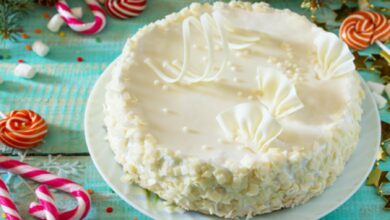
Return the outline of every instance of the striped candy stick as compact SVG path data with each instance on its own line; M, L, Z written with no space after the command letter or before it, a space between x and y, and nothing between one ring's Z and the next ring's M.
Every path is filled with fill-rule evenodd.
M83 22L73 15L71 10L65 0L61 0L56 4L56 8L58 12L69 27L75 31L84 34L94 34L99 32L105 27L106 21L106 17L105 13L103 9L99 4L99 3L94 0L85 0L88 6L91 10L95 17L94 21L89 23L85 23Z
M19 214L17 208L12 200L12 199L6 186L6 185L2 179L0 177L0 205L2 208L8 220L20 220L22 219Z
M37 197L40 204L34 202L30 204L29 212L35 213L34 210L43 208L40 214L36 213L35 216L40 216L44 215L46 220L57 220L59 219L59 215L58 210L55 204L53 196L45 185L39 185L35 191Z
M40 183L60 190L71 194L77 201L78 205L74 209L67 211L59 213L59 219L83 219L87 215L91 205L90 195L79 185L72 181L55 175L49 172L32 166L27 164L7 157L3 155L0 155L0 168L5 169L12 173L35 181ZM33 204L30 208L30 214L38 218L42 219L46 219L46 212L44 212L45 208L43 205Z

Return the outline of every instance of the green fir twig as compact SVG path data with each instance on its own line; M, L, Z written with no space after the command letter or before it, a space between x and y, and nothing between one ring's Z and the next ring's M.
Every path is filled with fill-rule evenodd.
M22 29L20 25L22 18L27 15L29 11L31 11L33 7L33 0L0 0L0 36L2 40L11 40L15 41L17 40Z

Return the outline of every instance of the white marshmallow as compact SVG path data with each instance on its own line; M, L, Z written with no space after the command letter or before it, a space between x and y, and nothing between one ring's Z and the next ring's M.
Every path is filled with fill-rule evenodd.
M50 48L47 45L40 41L35 41L32 46L32 50L38 55L42 57L46 56L48 53Z
M381 83L379 83L371 81L367 81L367 84L371 91L380 95L382 94L385 88L385 86Z
M47 27L50 31L54 32L58 32L65 22L59 14L55 14L49 21L47 25ZM83 14L82 8L81 7L77 7L71 9L73 15L77 18L81 18Z
M49 21L47 25L47 27L50 31L54 32L58 32L63 24L64 24L64 21L59 14L55 14Z
M385 90L385 91L387 95L389 99L390 97L390 83L388 83L387 85L386 83Z
M77 18L81 18L83 14L82 7L75 7L77 8L72 8L71 11L73 15Z
M23 63L19 63L14 70L14 75L20 77L31 79L32 78L36 75L36 70L30 65Z
M372 94L377 105L379 109L381 109L385 107L387 102L387 100L382 96L374 92Z

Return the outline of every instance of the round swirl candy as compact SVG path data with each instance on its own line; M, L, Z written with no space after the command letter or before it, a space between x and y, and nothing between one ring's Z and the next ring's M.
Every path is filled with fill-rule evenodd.
M125 19L135 17L139 15L146 7L147 0L106 0L105 2L105 6L109 14L113 17L121 19Z
M352 14L346 18L343 22L340 27L340 36L347 45L352 48L358 50L364 49L375 42L384 41L388 40L390 36L390 23L384 15L375 12L369 11L359 11Z
M48 131L48 126L44 119L38 114L30 110L16 110L11 112L8 112L4 119L0 119L0 142L12 148L25 149L31 148L37 145L42 142Z

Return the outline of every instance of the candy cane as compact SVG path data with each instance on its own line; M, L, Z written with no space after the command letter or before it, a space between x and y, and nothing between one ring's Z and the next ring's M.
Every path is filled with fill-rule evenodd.
M22 219L19 214L17 208L12 200L12 199L6 186L3 180L0 177L0 205L2 208L8 220L20 220Z
M33 202L30 206L29 211L32 215L36 216L40 216L44 215L44 219L49 220L57 220L59 219L59 215L58 210L55 204L53 196L45 185L40 185L35 191L35 192L40 203L40 204ZM38 210L43 210L41 211L36 211Z
M89 23L85 23L75 17L72 13L70 8L66 2L67 1L61 0L56 4L56 8L58 12L69 27L75 31L84 34L94 34L100 32L104 27L106 23L106 16L104 11L100 5L94 0L85 0L88 6L91 10L95 17L94 21Z
M77 201L78 205L74 209L67 211L59 213L59 219L75 219L73 220L83 219L87 215L91 205L90 195L79 185L71 180L59 177L47 171L34 167L30 165L7 157L3 155L0 155L0 168L5 169L12 173L35 181L71 194ZM54 204L54 202L47 199L48 197L44 197L42 193L40 200L41 204L37 204L33 203L30 207L29 212L34 216L41 219L46 219L48 210L46 202ZM54 209L51 209L51 214L55 213ZM44 198L45 202L41 202ZM42 192L41 187L39 192ZM46 191L46 195L48 194Z

